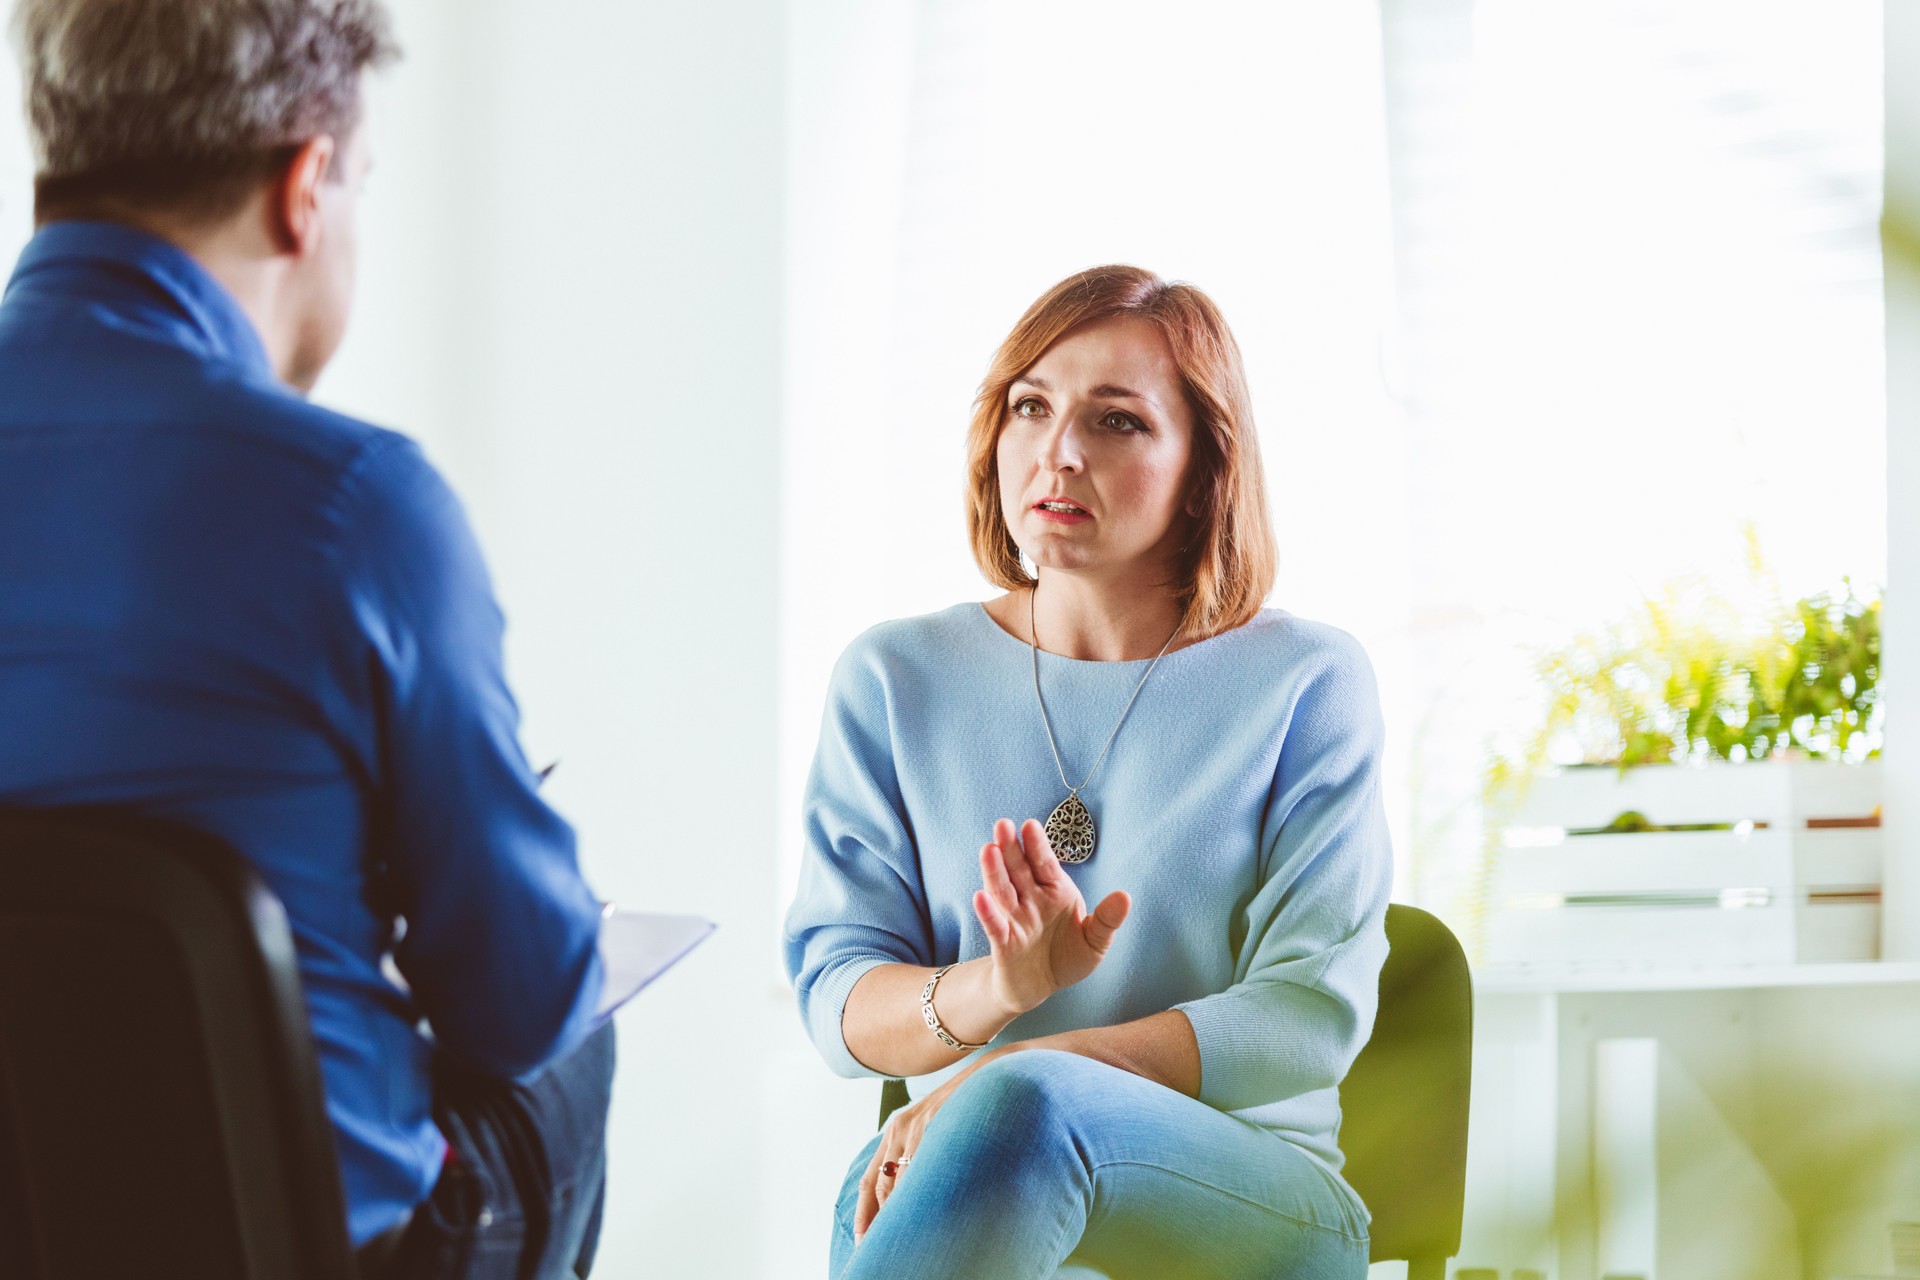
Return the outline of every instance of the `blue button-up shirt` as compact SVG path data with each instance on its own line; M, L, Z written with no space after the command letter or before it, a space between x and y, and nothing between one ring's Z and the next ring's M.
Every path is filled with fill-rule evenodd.
M71 222L44 227L25 249L0 304L0 805L114 805L182 821L223 837L255 863L291 918L356 1244L397 1222L431 1190L446 1148L430 1114L428 1023L440 1049L499 1076L521 1076L561 1053L592 1027L601 977L596 951L598 905L579 874L571 829L538 797L501 667L502 619L460 505L412 441L310 405L275 379L260 340L234 299L185 252L117 224ZM389 952L411 991L382 976Z

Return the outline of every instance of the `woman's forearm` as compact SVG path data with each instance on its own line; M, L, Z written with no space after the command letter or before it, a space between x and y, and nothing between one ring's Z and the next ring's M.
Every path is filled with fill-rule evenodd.
M1193 1098L1198 1096L1201 1086L1201 1060L1197 1038L1185 1014L1172 1010L1118 1025L1077 1030L1018 1042L996 1052L1016 1052L1027 1049L1050 1049L1069 1052L1117 1067Z
M920 997L934 968L889 963L870 970L855 983L843 1009L841 1031L849 1052L868 1069L894 1076L917 1076L941 1069L967 1056L943 1043L924 1021ZM1020 1012L1000 1004L989 983L991 959L983 957L957 964L940 979L933 1001L939 1020L951 1035L965 1043L984 1044L1000 1033Z
M863 974L850 993L842 1015L842 1034L852 1055L870 1069L894 1076L917 1076L944 1068L967 1056L943 1044L927 1026L920 1011L920 996L933 968L890 963ZM1050 1049L1074 1053L1127 1071L1193 1098L1201 1089L1201 1062L1198 1043L1190 1021L1179 1011L1167 1011L1126 1023L1066 1032L1017 1042L981 1056L982 1060L1028 1049ZM944 1027L965 1043L987 1043L1019 1014L997 1002L989 982L990 959L983 957L956 965L940 980L933 1003Z

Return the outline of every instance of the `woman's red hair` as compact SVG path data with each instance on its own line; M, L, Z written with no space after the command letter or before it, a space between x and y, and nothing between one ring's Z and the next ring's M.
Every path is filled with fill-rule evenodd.
M998 587L1014 590L1034 585L1006 523L1000 495L996 449L1008 414L1009 388L1061 338L1086 325L1129 316L1153 323L1164 336L1179 372L1196 424L1186 509L1193 514L1175 568L1174 586L1184 606L1182 631L1203 637L1234 628L1251 619L1273 587L1277 558L1267 505L1262 468L1241 355L1224 318L1210 298L1190 285L1165 282L1144 269L1112 264L1083 271L1053 286L1028 309L996 352L976 400L969 430L968 517L971 546L983 574Z

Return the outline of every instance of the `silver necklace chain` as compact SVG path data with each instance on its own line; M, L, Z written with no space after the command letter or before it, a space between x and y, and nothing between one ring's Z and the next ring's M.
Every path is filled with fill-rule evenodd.
M1037 581L1030 593L1030 641L1034 686L1050 748L1063 786L1075 799L1089 783L1103 762L1147 680L1182 629L1177 625L1136 686L1093 766L1077 788L1068 781L1053 732L1041 689L1038 661L1037 630Z

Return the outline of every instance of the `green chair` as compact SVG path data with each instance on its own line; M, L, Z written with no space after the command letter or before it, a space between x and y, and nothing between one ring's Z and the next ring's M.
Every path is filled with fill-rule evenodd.
M1472 998L1469 968L1460 944L1445 924L1421 909L1395 904L1387 909L1386 928L1390 950L1382 974L1374 1033L1342 1084L1343 1121L1338 1140L1346 1158L1344 1175L1372 1212L1370 1260L1406 1260L1409 1280L1444 1280L1446 1263L1459 1249L1464 1198L1471 1060Z
M1390 950L1381 975L1378 1013L1373 1034L1342 1084L1344 1175L1372 1212L1370 1261L1405 1260L1410 1280L1444 1280L1446 1261L1458 1252L1463 1214L1471 1056L1472 999L1469 969L1462 948L1447 926L1424 910L1396 904L1389 906L1385 924ZM886 1080L881 1091L880 1125L910 1100L903 1080Z

